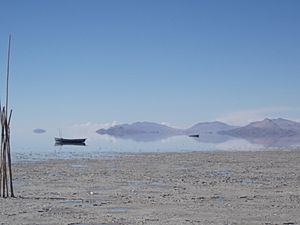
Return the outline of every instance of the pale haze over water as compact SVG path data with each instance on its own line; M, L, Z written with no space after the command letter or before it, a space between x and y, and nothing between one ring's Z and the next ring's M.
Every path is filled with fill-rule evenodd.
M256 143L245 139L228 137L221 137L212 138L209 140L202 140L198 138L192 138L185 135L179 136L175 136L162 139L158 139L152 140L151 134L148 140L144 138L140 141L138 136L133 136L129 139L115 138L108 135L99 135L97 134L90 136L86 142L86 146L75 146L69 145L59 146L55 146L53 137L55 133L38 134L32 133L25 138L21 138L16 142L13 143L14 154L13 155L13 160L31 160L50 159L73 158L88 158L113 156L120 153L134 153L157 152L179 152L202 151L251 151L274 150L285 150L300 149L300 142L290 142L281 143L275 139L271 140L266 138L265 139L261 139Z

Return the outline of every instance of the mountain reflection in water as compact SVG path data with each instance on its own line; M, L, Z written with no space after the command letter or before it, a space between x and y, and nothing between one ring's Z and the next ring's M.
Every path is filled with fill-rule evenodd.
M211 133L202 134L197 137L188 137L188 135L168 135L156 133L146 133L126 135L121 135L115 136L106 134L102 135L95 133L90 135L84 134L87 138L86 146L76 146L70 145L58 146L54 146L53 139L55 132L38 136L33 133L26 136L22 135L14 135L12 145L13 160L33 160L56 159L90 158L105 157L114 157L115 154L124 153L168 152L181 152L204 151L257 151L277 149L282 150L296 150L300 149L300 136L294 136L275 138L252 138L245 139ZM75 133L74 136L81 136Z
M212 134L206 133L208 134L200 134L199 137L188 137L199 143L217 144L221 144L227 142L231 140L244 140L250 143L250 144L259 145L263 147L270 148L275 148L295 146L300 145L300 135L297 135L285 137L271 137L249 138L251 137L243 138L239 138L233 137L226 135L216 134ZM108 135L118 139L131 140L137 142L155 142L160 141L174 137L183 135L170 135L155 133L140 133L142 134L137 134L115 135Z

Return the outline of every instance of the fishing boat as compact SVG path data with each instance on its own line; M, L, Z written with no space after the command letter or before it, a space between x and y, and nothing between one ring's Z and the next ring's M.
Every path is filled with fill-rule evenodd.
M83 139L71 139L59 138L55 137L55 142L59 144L85 144L83 143L87 140L85 138Z
M199 138L199 134L192 134L187 136L192 137Z

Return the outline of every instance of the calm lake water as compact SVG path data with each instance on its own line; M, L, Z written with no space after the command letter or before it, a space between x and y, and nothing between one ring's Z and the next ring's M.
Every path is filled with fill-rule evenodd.
M55 134L48 133L40 134L31 133L24 136L20 135L12 136L12 153L14 161L25 160L67 159L72 158L84 158L107 157L112 157L119 153L133 153L156 152L178 152L201 151L255 151L280 149L285 150L300 149L300 142L298 138L291 138L277 139L263 138L251 140L240 139L218 135L210 135L197 138L193 138L185 136L162 137L155 135L137 135L118 138L107 135L94 134L80 137L87 137L86 146L75 146L71 145L55 146L54 138Z

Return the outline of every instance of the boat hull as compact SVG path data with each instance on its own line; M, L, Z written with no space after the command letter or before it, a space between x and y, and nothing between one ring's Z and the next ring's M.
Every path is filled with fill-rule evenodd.
M187 135L190 137L199 138L199 135L197 134L193 134L191 135Z
M85 139L71 139L59 138L55 138L55 142L57 143L66 144L82 144L87 140Z

